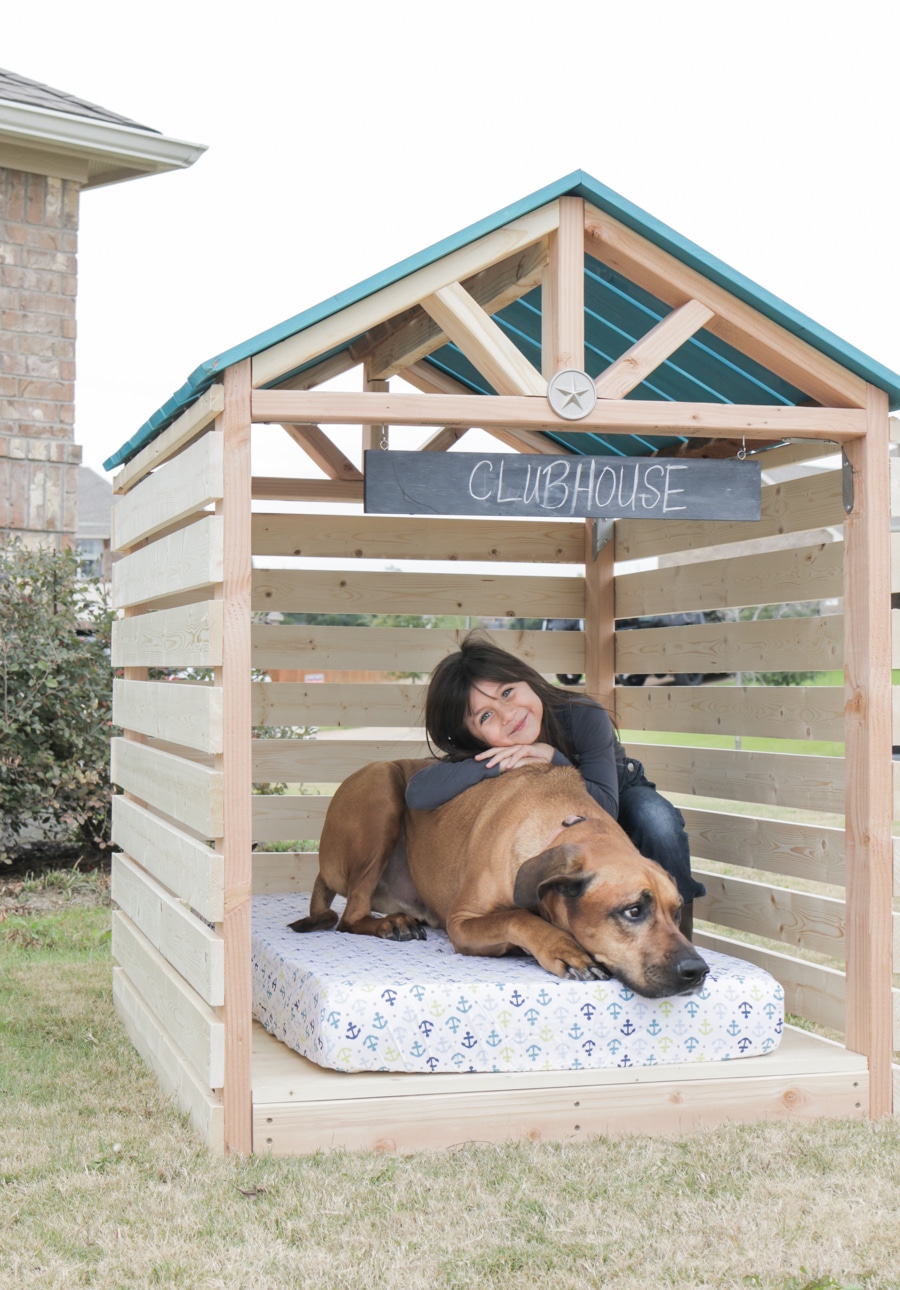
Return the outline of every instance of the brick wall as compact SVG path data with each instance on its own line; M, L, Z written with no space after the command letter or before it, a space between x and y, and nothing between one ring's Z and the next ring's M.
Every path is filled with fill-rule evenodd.
M48 541L56 545L69 545L76 526L77 469L82 449L74 443L74 413L76 264L79 186L76 182L0 168L0 532L18 533L26 541Z

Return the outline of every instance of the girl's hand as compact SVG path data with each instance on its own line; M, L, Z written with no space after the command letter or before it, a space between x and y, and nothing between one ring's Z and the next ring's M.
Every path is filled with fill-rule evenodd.
M491 748L477 754L475 760L485 761L488 768L499 767L501 773L513 769L530 761L552 762L554 748L546 743L537 742L529 744L516 744Z

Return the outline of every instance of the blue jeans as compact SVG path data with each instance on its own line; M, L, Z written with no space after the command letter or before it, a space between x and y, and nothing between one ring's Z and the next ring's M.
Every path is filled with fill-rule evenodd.
M684 903L689 904L696 898L706 894L706 888L692 877L690 869L690 846L681 812L657 791L655 785L647 781L642 763L627 756L625 761L619 763L619 801L618 822L641 853L660 864L674 880Z

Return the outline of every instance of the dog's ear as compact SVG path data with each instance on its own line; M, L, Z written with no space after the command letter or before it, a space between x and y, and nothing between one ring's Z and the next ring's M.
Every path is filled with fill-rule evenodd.
M528 909L536 908L547 890L552 888L567 898L579 898L594 878L593 874L584 872L581 848L573 843L566 843L541 853L525 861L518 871L514 889L514 901L516 906Z

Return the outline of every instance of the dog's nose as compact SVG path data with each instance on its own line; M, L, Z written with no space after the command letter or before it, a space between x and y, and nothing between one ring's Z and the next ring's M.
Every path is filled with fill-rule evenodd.
M709 971L708 965L697 955L683 960L678 964L677 971L679 977L686 987L697 987L702 983Z

